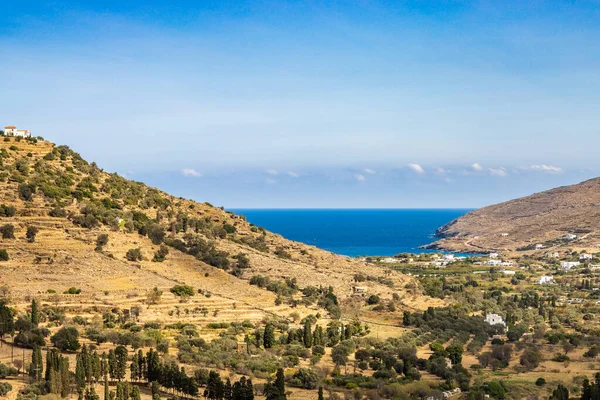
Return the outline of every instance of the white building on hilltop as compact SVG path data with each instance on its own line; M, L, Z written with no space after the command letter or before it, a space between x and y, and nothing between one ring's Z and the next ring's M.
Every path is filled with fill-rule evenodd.
M20 137L27 138L32 136L30 131L28 130L20 130L18 129L14 126L9 125L4 128L4 135L9 136Z
M580 255L580 260L590 260L594 257L590 254L587 254L585 253Z

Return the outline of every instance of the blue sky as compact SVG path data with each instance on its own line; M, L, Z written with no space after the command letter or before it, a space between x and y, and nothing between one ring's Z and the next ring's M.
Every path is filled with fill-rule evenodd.
M228 207L477 207L600 175L600 159L594 155L600 144L600 4L596 1L480 1L337 1L333 2L233 1L32 1L0 4L0 47L4 60L0 77L0 125L17 125L58 143L65 143L106 169L159 187L175 194Z

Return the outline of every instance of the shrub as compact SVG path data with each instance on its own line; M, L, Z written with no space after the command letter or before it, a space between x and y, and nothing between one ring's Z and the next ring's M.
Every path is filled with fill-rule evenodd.
M133 249L129 249L126 254L126 259L129 261L141 261L142 259L142 255L141 250L140 248L137 248Z
M290 253L285 250L282 246L278 246L280 247L277 247L274 253L276 255L281 258L286 259L291 259L292 257Z
M4 249L0 249L0 261L7 261L9 260L9 256L7 251Z
M170 289L171 293L172 293L177 296L193 296L194 294L194 290L192 287L185 285L176 285Z
M108 234L104 233L97 235L96 243L97 249L102 249L103 246L107 245L109 241L109 237Z
M5 217L11 217L15 215L16 213L16 208L13 206L11 206L4 204L3 203L0 207L0 216Z
M72 327L62 327L57 333L52 336L50 340L56 347L62 351L77 351L80 347L79 338L79 334L76 328Z
M13 239L15 238L14 233L14 226L11 224L6 224L1 227L0 228L0 233L2 234L2 238L5 239Z
M21 183L18 188L19 197L24 201L28 201L32 200L34 194L36 189L36 186L32 184Z
M67 211L64 209L60 207L56 207L52 209L51 209L49 213L49 216L59 218L65 218L67 215Z
M12 386L10 383L6 382L0 382L0 397L8 396L7 395L11 390L12 392Z
M228 234L232 234L236 232L236 227L230 224L224 224L223 227L226 233Z
M546 384L546 380L543 378L541 377L537 379L535 383L536 385L536 386L540 387L545 385Z
M63 292L65 294L79 294L81 293L81 289L73 287L70 288Z
M310 369L306 368L299 368L295 374L292 377L290 381L290 385L296 387L307 389L311 390L316 389L319 379L315 373L315 372Z
M157 262L163 262L166 258L167 254L168 256L169 251L168 247L163 244L161 244L159 250L155 252L154 257L152 261Z
M164 228L157 224L151 224L147 229L147 233L153 244L157 245L162 243L164 239L166 234Z
M27 229L26 234L26 238L27 238L29 242L35 242L35 240L36 236L40 229L34 226L28 226Z
M371 305L375 304L378 304L380 301L380 297L376 295L371 295L367 300L367 304Z

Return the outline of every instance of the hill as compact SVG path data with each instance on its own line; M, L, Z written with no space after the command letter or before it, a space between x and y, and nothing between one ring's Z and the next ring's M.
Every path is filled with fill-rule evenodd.
M438 229L436 236L441 239L430 246L434 248L472 252L501 251L523 251L536 250L536 245L542 245L543 249L554 248L584 248L598 245L600 239L600 177L574 185L557 188L510 201L486 207L469 213ZM577 238L569 239L564 237L572 234Z
M205 295L195 308L223 309L240 318L260 319L272 314L286 316L296 309L306 313L323 307L317 295L305 296L302 291L330 287L340 300L342 309L346 306L356 316L357 308L351 296L357 273L368 292L389 300L395 292L403 297L403 306L412 309L426 307L418 293L407 296L404 288L410 279L399 273L288 240L249 223L243 217L205 203L174 197L159 190L104 171L94 163L89 163L67 146L57 146L47 141L4 137L0 142L0 225L15 233L4 235L0 247L8 252L9 260L0 263L0 285L10 290L11 298L22 299L33 296L46 299L73 296L65 293L70 288L81 290L75 303L103 304L107 307L128 303L143 304L148 293L156 287L166 294L173 285L188 285ZM27 238L27 230L37 231L34 241ZM161 249L168 255L160 256Z

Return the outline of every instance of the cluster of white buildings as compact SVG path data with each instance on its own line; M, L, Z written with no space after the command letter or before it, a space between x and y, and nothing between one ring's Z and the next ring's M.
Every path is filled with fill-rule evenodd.
M4 135L8 136L19 137L27 138L32 136L30 131L28 130L21 130L16 128L15 126L9 125L4 128Z
M493 313L490 313L486 315L485 320L489 325L502 325L506 331L507 327L506 323L503 318L503 317L497 314Z

